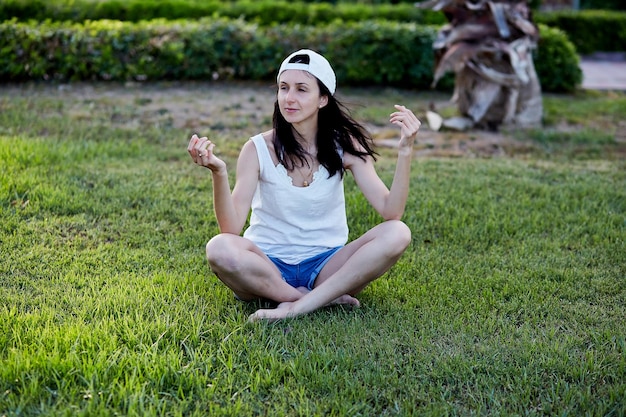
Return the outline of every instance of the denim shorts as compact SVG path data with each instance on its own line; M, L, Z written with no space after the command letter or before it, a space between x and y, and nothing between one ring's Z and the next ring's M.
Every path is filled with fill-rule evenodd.
M277 258L269 257L272 262L277 266L281 273L283 280L295 288L300 287L305 287L312 291L315 280L325 265L331 258L342 246L334 248L305 260L296 265L288 264Z

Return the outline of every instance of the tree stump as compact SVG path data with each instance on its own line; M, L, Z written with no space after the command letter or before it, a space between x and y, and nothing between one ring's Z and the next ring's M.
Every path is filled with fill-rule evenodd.
M451 71L455 72L455 88L452 100L457 103L460 114L471 121L472 126L494 130L503 125L530 127L540 125L543 111L540 83L534 67L532 52L536 47L539 34L537 26L532 22L530 10L525 0L431 0L416 4L417 7L442 10L449 22L441 28L433 45L435 56L434 87L445 74Z

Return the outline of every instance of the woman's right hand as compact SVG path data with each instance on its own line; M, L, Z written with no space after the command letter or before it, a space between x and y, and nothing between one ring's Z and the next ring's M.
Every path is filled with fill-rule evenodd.
M218 158L213 151L215 144L206 137L199 138L195 133L191 138L188 147L188 151L194 162L199 165L210 169L213 173L226 172L226 166L225 162Z

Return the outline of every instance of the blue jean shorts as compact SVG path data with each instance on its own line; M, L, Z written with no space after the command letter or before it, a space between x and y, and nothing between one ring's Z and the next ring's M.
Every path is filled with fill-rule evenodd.
M272 262L277 266L281 273L283 280L295 288L300 287L305 287L312 291L315 280L325 265L331 258L342 246L334 248L305 260L296 265L288 264L275 257L269 257Z

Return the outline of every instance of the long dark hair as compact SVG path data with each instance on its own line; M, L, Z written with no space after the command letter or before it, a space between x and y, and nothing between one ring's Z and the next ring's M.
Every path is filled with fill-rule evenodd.
M320 94L328 96L328 103L319 110L316 143L318 160L327 170L331 177L338 172L342 177L344 172L342 160L339 149L365 160L368 156L376 160L373 140L364 127L353 119L348 108L335 98L324 84L316 79L320 89ZM296 139L292 125L284 119L279 108L278 100L275 101L273 117L273 125L274 129L273 144L279 162L288 170L293 170L297 160L303 165L308 164L307 153ZM363 150L356 149L352 140L356 140Z

